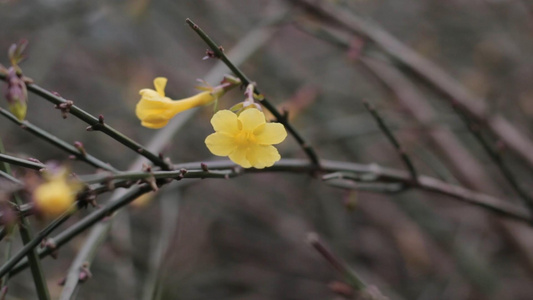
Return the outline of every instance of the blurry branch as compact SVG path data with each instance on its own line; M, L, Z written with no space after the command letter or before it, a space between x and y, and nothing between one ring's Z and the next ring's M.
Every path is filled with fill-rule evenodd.
M19 180L16 178L5 172L0 170L0 177L1 177L11 182L19 185L23 185L23 183Z
M376 300L388 300L388 298L382 295L378 289L372 286L369 286L360 279L359 275L343 261L327 248L325 244L321 241L316 233L308 233L307 242L329 263L340 273L345 281L352 287L355 292L357 299Z
M28 91L40 96L46 100L54 104L65 112L67 112L75 116L86 123L90 125L86 130L93 131L100 131L132 150L148 159L156 165L164 169L168 168L167 163L157 155L149 151L144 147L105 123L102 114L97 118L73 104L73 102L65 99L55 93L49 91L33 83L27 83L27 87ZM0 74L0 80L6 80L6 75L1 73Z
M178 187L175 189L169 190L161 195L159 200L160 220L160 228L154 233L157 241L150 244L152 248L150 252L149 269L146 276L142 299L147 300L158 299L157 295L161 294L160 286L163 274L165 270L164 258L173 236L178 229L179 221L179 206L181 199L181 192Z
M2 154L0 152L0 162L4 162L10 164L32 169L38 170L47 167L44 164L37 162L25 159L18 158L13 156Z
M364 20L344 9L339 8L325 1L299 0L286 0L305 9L314 16L320 18L325 22L339 27L351 33L361 37L366 41L376 44L391 57L414 72L422 81L447 98L450 103L454 105L468 117L485 126L512 151L517 154L533 169L533 142L519 131L515 126L499 115L490 115L484 101L474 96L458 82L437 66L408 47L377 25Z
M408 185L413 188L451 197L451 198L480 207L509 219L529 223L530 219L529 214L521 208L506 201L461 187L452 185L431 177L419 175L417 183L413 184L410 175L404 171L400 170L383 168L375 164L366 165L337 161L331 161L325 160L321 162L320 169L308 161L299 159L282 159L272 167L264 169L242 169L230 161L216 161L204 163L209 172L218 171L224 171L231 172L232 176L247 174L275 172L302 173L306 174L316 171L322 171L328 173L340 172L351 175L345 177L354 182L359 179L367 182L398 183ZM135 190L118 199L109 202L103 207L92 213L81 221L73 225L51 240L56 248L47 247L38 252L41 258L46 256L69 241L78 234L119 208L134 200L131 195ZM174 165L177 170L185 169L190 170L186 173L198 174L202 171L201 161ZM28 265L26 261L14 267L12 274L17 273ZM141 193L135 194L137 196L152 189L148 184L140 188ZM163 171L167 177L172 172L177 176L181 171ZM358 186L351 186L347 184L344 188L358 189ZM157 176L158 172L154 170L153 174L145 174L145 176ZM131 172L135 177L139 176L138 172ZM104 223L110 224L111 219Z
M401 103L419 122L428 127L431 138L438 147L444 152L448 159L452 162L452 166L462 174L463 180L481 190L486 190L491 185L486 183L491 181L485 177L483 168L477 165L474 158L467 151L448 130L442 128L438 128L432 125L435 115L432 108L424 101L410 82L406 79L394 68L378 60L364 56L359 59L360 63L388 88L394 92ZM508 168L503 162L499 154L491 148L477 129L479 128L474 126L473 133L483 146L500 169L507 180L523 200L533 216L533 201L527 193L520 186ZM350 49L350 44L347 42L325 30L318 28L312 28L303 24L298 23L299 28L316 37L346 49ZM459 111L459 114L470 126L472 121ZM468 127L472 130L472 126Z
M27 120L23 121L18 120L17 118L6 110L0 107L0 113L5 117L14 123L19 125L22 129L26 130L34 135L64 151L65 151L71 154L79 160L83 161L97 168L100 168L109 171L114 172L118 172L115 168L95 157L89 154L85 151L82 151L74 146L69 144L63 140L44 130L39 127L34 125Z
M50 299L46 279L44 275L39 257L35 248L31 248L27 255L32 275L38 298L41 300L46 300ZM31 225L28 219L24 216L20 216L19 229L22 241L24 245L31 243L32 239ZM19 193L15 191L12 196L18 206L24 205ZM9 163L2 163L4 169L8 174L12 172ZM5 151L2 140L0 138L0 152L2 155ZM3 277L3 285L9 276L7 273L0 276Z
M227 58L222 47L218 45L201 29L188 18L186 22L202 39L211 49L213 52L215 57L219 59L242 81L242 85L246 87L253 83L242 71ZM269 110L279 123L283 124L289 132L296 140L314 165L319 165L319 159L314 150L303 138L297 130L289 123L287 115L279 112L275 106L269 102L266 98L263 98L259 101ZM254 86L254 93L261 95L260 91Z
M407 168L410 174L413 181L416 182L417 180L417 173L412 162L409 157L401 146L398 141L395 137L382 118L373 106L366 101L364 101L364 106L370 113L376 121L382 131L391 143L395 148L400 157Z
M428 104L426 100L417 90L416 86L398 70L394 67L378 60L367 57L363 57L359 62L376 78L383 84L385 88L391 91L399 102L412 116L416 120L426 127L426 132L430 140L444 156L460 179L465 185L484 192L498 195L500 192L497 185L488 177L485 169L477 160L462 144L453 134L449 129L442 126L434 126L433 123L437 116L433 108ZM519 224L502 220L496 220L496 224L499 225L522 255L523 259L530 268L533 268L533 259L528 241L530 239L529 235L519 234L524 231Z
M504 162L502 157L498 150L493 148L483 135L478 124L459 111L458 113L463 119L467 127L488 155L498 168L505 179L511 186L519 196L532 215L533 217L533 199L529 193L522 188L511 171L507 164Z

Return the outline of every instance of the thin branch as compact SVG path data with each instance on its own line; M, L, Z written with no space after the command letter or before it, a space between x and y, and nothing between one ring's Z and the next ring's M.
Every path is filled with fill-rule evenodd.
M160 225L158 230L154 230L154 242L151 243L149 267L144 283L142 299L147 300L157 299L157 294L161 292L160 287L163 274L165 271L165 267L164 258L170 244L173 236L178 229L179 223L179 214L181 198L181 191L177 188L172 190L168 190L160 196L159 204L160 216Z
M392 132L385 123L382 118L374 107L366 101L363 101L364 106L370 113L375 120L382 131L391 143L395 148L400 157L407 168L410 174L413 181L416 182L418 176L413 164L410 159L397 140Z
M321 241L316 233L309 233L307 237L307 242L329 263L341 274L343 278L353 289L358 299L377 300L388 300L389 298L382 295L380 291L376 287L367 285L353 269L345 262L341 258L336 255Z
M27 120L23 121L18 120L16 117L6 110L0 107L0 114L1 114L14 123L19 125L23 129L59 148L71 154L79 160L83 161L97 168L99 168L113 172L117 172L119 171L112 166L85 152L83 153L77 148L52 134L31 123Z
M0 153L0 162L3 162L8 163L12 165L15 165L31 169L39 170L47 167L43 164L38 162L32 161L25 159L23 159L8 155Z
M1 177L15 184L19 185L23 185L23 183L19 180L16 178L5 172L0 170L0 177Z
M494 163L498 168L503 176L515 191L529 210L533 216L533 199L529 193L522 188L509 168L498 151L494 149L484 137L480 127L478 124L460 111L457 111L458 115L462 118L466 125L469 130L485 151L489 156Z
M222 61L241 81L244 87L252 84L252 81L236 66L228 59L224 52L222 47L217 44L197 25L187 18L186 22L202 39L211 49L216 57ZM314 165L319 165L319 159L314 150L303 138L299 133L288 121L287 116L278 111L274 105L269 102L265 97L260 101L274 116L278 122L284 125L289 132L296 140ZM254 87L254 92L257 94L261 94L259 90Z
M50 299L47 283L42 269L41 262L38 256L36 248L32 248L27 254L28 259L32 275L38 298L41 300L46 300ZM22 241L24 245L29 244L32 240L31 224L28 219L21 215L20 220L19 229ZM18 192L14 192L12 195L15 201L14 202L19 206L24 205ZM3 168L8 174L12 172L9 163L3 162ZM0 137L0 152L1 154L5 153L4 145ZM5 276L6 281L9 275L6 272ZM4 277L2 274L0 277Z
M78 289L82 276L82 272L88 272L90 264L98 249L105 239L106 235L110 228L111 221L103 223L100 223L93 227L88 237L78 253L70 268L61 294L60 299L71 299ZM70 227L66 231L72 232L72 237L91 227L101 220L120 208L126 205L148 191L153 190L149 185L145 185L138 188L134 188L118 198L110 200L105 206L89 215L81 221ZM53 239L55 248L60 246L58 239Z
M50 234L54 230L66 221L70 216L70 214L64 214L52 222L45 228L38 233L36 237L35 237L21 249L4 264L0 268L0 277L1 277L8 273L12 276L13 274L12 270L15 265L30 252L40 244L42 240ZM26 267L28 263L26 260Z
M68 105L68 112L88 124L89 124L88 130L100 131L132 150L146 158L156 165L164 169L168 169L168 165L164 160L141 145L105 123L102 115L98 118L90 114L72 103L72 102L33 83L28 83L27 86L28 91L40 96L46 100L58 106L61 105ZM0 80L6 80L6 75L0 73Z
M391 57L414 72L424 82L436 91L445 96L450 104L454 104L469 117L484 125L511 150L518 155L533 169L533 141L522 133L513 125L500 115L489 115L485 101L476 97L442 69L407 46L380 27L326 1L298 0L286 0L302 7L315 16L326 22L342 28L348 32L363 37L364 39L377 45Z

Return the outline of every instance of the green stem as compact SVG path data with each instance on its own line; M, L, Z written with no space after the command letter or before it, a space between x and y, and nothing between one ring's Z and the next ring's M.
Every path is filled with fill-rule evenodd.
M267 108L274 116L279 123L283 124L288 131L295 139L313 164L314 165L319 166L319 159L314 150L303 138L293 126L288 121L287 116L278 111L276 107L269 102L266 98L261 100L261 104ZM189 19L186 19L186 23L194 30L211 49L214 53L215 57L219 58L241 81L243 86L247 86L252 83L250 79L236 66L227 58L222 48L218 45L197 25ZM254 87L255 94L261 94L258 89Z
M40 300L46 300L50 299L48 288L46 283L46 279L43 272L40 260L35 247L31 247L28 252L27 255L34 283L36 288L37 294ZM22 241L24 245L28 245L32 240L31 225L28 219L22 216L20 218L20 224L19 228L21 236ZM16 204L19 206L23 205L23 202L19 194L16 192L12 194ZM3 163L5 169L7 173L11 173L11 170L9 164ZM0 141L0 153L5 153L5 150L1 138ZM6 281L8 274L6 271L5 277Z
M25 256L39 245L44 238L46 237L54 230L62 224L70 217L70 213L66 213L55 220L37 234L37 236L32 239L27 243L13 256L6 263L0 267L0 277L1 277L8 273L12 276L14 272L14 268L17 263ZM29 264L26 260L26 266Z
M24 167L26 168L38 170L47 167L44 164L32 161L25 159L18 158L13 156L7 155L0 153L0 162L4 162L5 163Z
M415 168L409 157L405 152L396 138L390 129L386 124L383 119L372 105L365 101L363 102L364 106L370 113L377 123L382 132L384 133L387 138L395 148L399 155L409 172L411 176L413 181L416 182L418 176Z
M61 139L46 131L34 125L28 121L20 121L13 115L4 109L0 108L0 114L1 114L14 123L19 125L22 128L65 151L75 156L79 160L87 162L95 167L99 168L113 172L119 172L115 168L91 155L86 153L81 153L77 148Z

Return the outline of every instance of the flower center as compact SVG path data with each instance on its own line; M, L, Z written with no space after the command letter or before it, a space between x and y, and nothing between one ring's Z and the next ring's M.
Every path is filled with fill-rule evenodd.
M235 140L236 144L241 145L247 145L254 144L256 143L256 139L255 135L251 132L241 131L235 136Z

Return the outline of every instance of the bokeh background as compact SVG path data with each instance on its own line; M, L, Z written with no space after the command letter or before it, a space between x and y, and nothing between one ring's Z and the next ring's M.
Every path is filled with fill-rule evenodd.
M330 282L343 280L306 242L307 233L315 232L366 280L392 299L530 299L533 292L533 231L524 225L508 224L481 210L438 195L412 191L395 194L347 191L329 186L309 175L274 173L249 175L229 180L202 180L189 185L169 185L150 201L130 207L118 216L110 235L91 267L93 277L82 285L78 299L151 299L149 291L155 286L160 299L343 299L329 288ZM141 127L133 112L142 88L151 88L153 77L168 76L167 92L174 100L192 95L198 78L204 78L218 62L204 59L206 46L184 21L190 17L229 52L253 50L241 67L271 101L290 110L292 121L322 158L404 168L395 151L361 103L364 98L375 105L411 157L420 173L479 190L470 180L465 180L429 134L435 128L444 128L470 156L464 163L480 166L487 188L480 191L520 204L518 198L450 105L415 79L411 82L423 101L435 111L430 122L420 123L406 106L359 61L360 57L380 58L383 54L373 45L356 48L360 40L331 27L333 34L355 45L351 50L313 36L309 31L328 27L319 19L283 1L199 0L195 1L145 0L121 1L4 1L0 2L0 63L8 65L7 48L22 38L29 40L28 60L22 64L24 73L41 86L56 92L95 115L104 115L106 122L137 141L147 144L155 131ZM488 102L490 111L500 113L531 138L533 120L533 4L525 0L449 0L355 0L323 2L376 23L420 54L436 63L473 93ZM87 125L71 116L64 120L58 110L35 95L30 95L27 119L69 142L82 141L90 153L124 170L137 155L101 133L84 131ZM209 122L213 109L203 107L175 135L164 151L174 163L214 160L202 141L212 131ZM4 119L0 119L0 133L9 154L42 160L68 160L68 156ZM82 235L60 250L58 260L44 259L51 293L57 296L62 288L56 283L63 278L83 239ZM8 299L35 299L35 294L29 270L11 279ZM502 151L506 162L527 191L531 192L531 174L517 157ZM279 147L283 157L306 157L290 137ZM233 91L223 98L218 106L225 109L244 99L240 91ZM266 34L266 39L247 46L237 47L249 33ZM72 168L81 175L95 171L81 162L72 162ZM37 220L33 222L37 229L45 225Z

